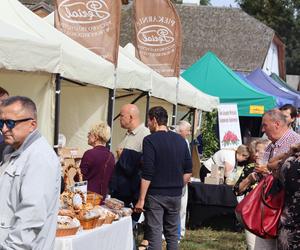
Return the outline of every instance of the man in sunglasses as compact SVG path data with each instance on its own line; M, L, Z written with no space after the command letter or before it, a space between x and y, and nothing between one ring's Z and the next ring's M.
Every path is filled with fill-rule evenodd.
M9 145L4 149L4 159L0 166L0 249L31 249L35 250L40 249L47 250L53 249L54 245L60 186L60 165L57 156L46 140L37 129L37 111L34 102L27 97L13 96L3 101L0 107L0 128L3 134L5 143Z

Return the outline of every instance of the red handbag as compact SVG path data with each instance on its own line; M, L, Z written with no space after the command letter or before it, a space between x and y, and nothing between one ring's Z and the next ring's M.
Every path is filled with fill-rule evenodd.
M274 178L272 174L270 174L262 179L259 183L237 206L235 210L236 215L239 220L244 226L247 230L258 236L262 238L276 238L277 234L278 226L284 202L284 190L282 187L278 187L278 180Z

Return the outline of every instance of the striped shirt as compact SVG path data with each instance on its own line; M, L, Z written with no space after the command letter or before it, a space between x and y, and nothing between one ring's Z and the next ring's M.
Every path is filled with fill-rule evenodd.
M295 144L300 143L300 135L295 132L291 129L288 129L284 135L274 143L270 143L267 147L264 156L264 160L266 160L270 159L274 156L280 154L288 152L288 149L289 151L291 145Z

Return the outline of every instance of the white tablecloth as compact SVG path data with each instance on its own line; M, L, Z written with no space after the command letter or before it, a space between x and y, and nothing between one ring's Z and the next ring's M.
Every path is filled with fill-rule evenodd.
M55 250L133 250L133 243L132 224L131 217L125 217L120 220L108 225L102 225L101 227L89 230L84 230L80 232L73 236L57 237L55 241Z

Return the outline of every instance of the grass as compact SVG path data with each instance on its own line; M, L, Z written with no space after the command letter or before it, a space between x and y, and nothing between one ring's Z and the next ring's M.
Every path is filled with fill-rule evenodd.
M219 231L213 230L209 228L203 228L195 230L187 230L184 240L181 240L179 247L180 250L246 250L246 242L244 233L239 233L227 231ZM143 237L143 234L139 234L139 241L140 243ZM166 250L165 244L163 244L163 249Z
M185 239L180 242L180 249L183 250L242 250L246 249L245 233L240 233L225 231L216 231L209 228L202 228L197 230L187 230L186 234Z

